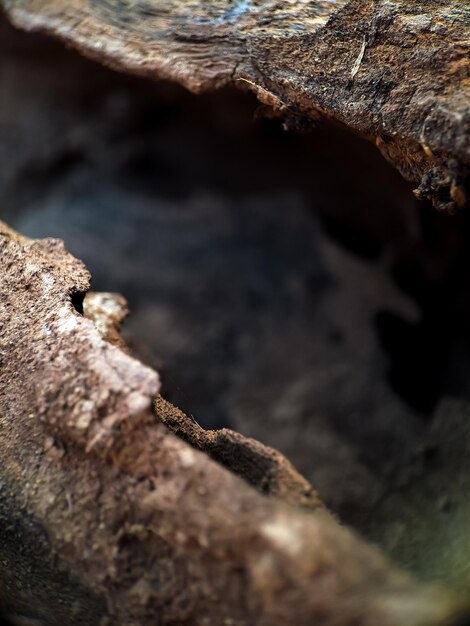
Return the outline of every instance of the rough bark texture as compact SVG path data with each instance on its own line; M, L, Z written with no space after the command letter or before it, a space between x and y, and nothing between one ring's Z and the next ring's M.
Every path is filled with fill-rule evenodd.
M392 568L385 558L340 526L320 506L308 513L255 492L247 483L174 436L156 418L151 409L152 396L158 391L158 376L104 338L92 321L81 315L81 296L88 288L89 276L83 265L68 254L58 240L27 240L2 225L0 231L0 418L0 517L2 522L0 584L0 607L18 623L147 625L294 624L428 626L454 623L462 614L453 596L435 586L422 587ZM292 483L301 480L279 455L271 455L273 464L284 465ZM171 407L159 404L159 412L169 423ZM115 322L121 319L122 307L111 307ZM211 435L203 435L200 439L207 447ZM270 456L264 447L258 455ZM240 437L235 445L244 448Z
M2 0L2 4L14 23L26 29L53 33L90 56L119 69L177 81L196 92L213 89L229 83L255 91L259 99L289 117L302 116L314 120L322 115L345 124L374 140L382 152L407 179L419 182L417 195L431 197L437 207L451 211L466 204L470 159L469 4L453 0L430 0L426 2L351 0L277 3L270 0L258 3L246 0L231 3L221 0L206 2L161 2L142 0L131 3L100 0Z
M151 410L159 378L129 355L116 329L126 312L125 301L112 294L90 294L83 300L89 279L87 271L55 241L33 242L0 227L0 608L15 624L227 624L419 625L466 623L453 598L437 587L422 587L395 571L380 555L337 524L321 506L313 488L277 452L229 430L206 432L158 396L155 414L192 448L161 425ZM234 3L153 3L2 2L19 25L57 33L93 57L128 71L175 79L197 92L231 82L254 90L260 98L290 118L325 116L340 120L372 138L408 178L422 180L421 193L432 195L437 205L449 209L465 203L465 180L468 164L468 9L461 3L350 2ZM450 420L446 409L435 423L425 452L446 441L434 471L427 471L421 499L415 486L389 498L379 514L388 518L396 554L406 565L419 557L425 570L437 571L467 592L467 408ZM405 504L416 522L411 542L400 517ZM444 512L455 508L456 515L436 517L434 500ZM450 487L445 465L462 478ZM302 431L304 449L319 432L310 428L310 437Z

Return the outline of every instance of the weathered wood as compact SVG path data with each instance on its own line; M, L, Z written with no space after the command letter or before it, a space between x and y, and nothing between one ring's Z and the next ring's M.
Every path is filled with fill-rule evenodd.
M299 474L281 453L239 433L226 428L215 431L211 430L207 431L194 422L180 410L158 396L155 403L156 414L171 431L194 447L206 453L213 459L229 469L255 487L263 494L273 496L296 507L314 510L323 506L317 493L304 477Z
M194 91L199 92L230 84L253 90L261 100L288 116L301 116L315 120L322 116L341 122L370 138L407 179L419 182L418 196L431 198L437 207L451 211L466 204L470 157L470 4L454 0L433 0L410 2L406 0L348 0L275 2L271 0L255 3L250 0L172 1L143 0L112 2L103 0L0 0L14 24L26 29L44 31L58 36L87 55L121 70L177 81Z
M99 327L80 313L83 294L89 287L88 272L57 240L27 240L0 224L0 554L0 608L18 623L112 625L198 624L295 625L448 626L462 617L462 608L453 596L436 586L421 586L393 568L383 556L342 527L314 501L308 513L295 506L306 503L289 496L290 505L273 496L266 498L234 474L173 435L157 419L150 406L158 388L158 376L101 335L116 338L102 318L107 308L102 301L85 308L88 315L98 316ZM221 456L230 446L247 457L270 457L267 449L244 451L240 435L225 446L215 443L213 449ZM271 454L271 462L281 466L291 485L305 485L279 454ZM159 403L158 412L166 423L185 422L170 406ZM116 324L123 316L122 302L104 298ZM202 449L212 436L199 434ZM237 464L224 458L225 464L234 468Z

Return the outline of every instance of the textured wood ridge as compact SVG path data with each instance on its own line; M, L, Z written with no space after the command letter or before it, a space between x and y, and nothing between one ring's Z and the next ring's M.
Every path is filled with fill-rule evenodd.
M121 70L177 81L194 91L199 92L230 84L254 90L260 99L289 116L300 115L314 120L322 115L345 124L375 141L382 152L408 179L419 183L418 196L432 198L438 208L452 210L467 204L470 152L470 4L454 0L429 0L425 2L410 2L406 0L349 0L275 2L245 0L178 1L162 2L146 0L112 2L103 0L0 0L13 23L26 29L44 31L58 36L84 53Z
M151 403L158 389L158 375L121 350L109 328L121 321L125 303L108 294L83 307L92 320L81 314L82 300L90 279L86 270L57 240L29 240L0 225L0 517L0 609L17 623L110 625L265 625L306 624L384 626L448 626L461 617L461 608L452 595L436 586L420 586L398 571L379 553L341 526L321 507L313 490L280 454L226 430L218 435L191 430L183 415L161 400L154 414ZM209 453L233 470L229 471L177 437L157 419L157 415L199 449ZM235 474L239 458L243 458L243 480ZM257 475L267 467L265 483Z

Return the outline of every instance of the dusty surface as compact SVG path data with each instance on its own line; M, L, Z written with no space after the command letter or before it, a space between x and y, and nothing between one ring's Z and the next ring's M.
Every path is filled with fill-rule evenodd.
M444 625L460 618L461 607L454 597L438 587L419 587L406 575L394 570L384 557L342 527L320 508L308 514L255 492L246 483L169 433L156 419L148 404L158 388L157 375L104 339L91 320L85 318L73 307L72 296L88 289L88 277L83 265L68 254L57 240L25 240L1 224L0 237L1 366L0 381L1 512L10 525L19 515L35 537L43 529L47 535L46 551L27 553L28 543L22 542L26 567L3 569L0 599L4 613L46 624L180 624L205 625L226 623L280 625L289 620L305 626L320 619L326 624L412 626ZM72 584L51 600L60 610L45 604L48 592L36 595L33 576L53 595L59 570L64 569ZM8 564L10 544L6 541L3 562ZM17 530L19 540L23 538L21 525Z
M94 288L126 294L133 312L123 329L134 350L163 374L163 394L207 428L229 427L286 453L294 465L318 488L328 507L366 534L383 497L399 488L401 473L419 457L435 410L446 395L469 400L470 345L467 320L470 314L468 266L469 230L465 213L452 218L434 213L428 205L417 209L409 189L367 144L332 127L319 126L306 136L285 133L273 122L253 121L254 100L232 92L196 98L176 89L111 73L42 38L15 33L2 23L0 73L3 87L0 96L1 215L30 236L57 236L92 269Z
M277 3L270 0L261 2L216 0L200 2L158 2L110 3L105 0L64 2L60 0L3 0L2 4L13 21L22 28L52 33L92 57L119 69L152 77L174 80L199 93L229 84L253 90L262 101L292 116L300 114L314 120L322 115L344 123L374 140L387 158L410 180L420 183L417 193L422 197L431 197L437 207L451 211L466 204L470 162L469 59L470 6L455 0L429 0L425 2L348 0Z
M458 399L464 416L468 394L468 227L465 213L451 219L414 206L410 191L359 139L321 125L306 137L280 133L274 123L253 123L254 101L230 92L198 100L178 90L110 73L40 38L14 34L1 23L0 168L2 215L32 236L59 236L93 271L95 288L122 292L128 296L133 314L123 328L134 349L163 373L163 392L206 427L229 426L287 453L295 466L311 479L333 511L388 549L403 565L430 580L445 579L466 594L466 438L459 437L456 455L452 428L439 430L436 455L428 450L436 411L442 422L453 424L454 403L443 400L448 394ZM47 454L63 458L54 444ZM66 478L58 473L57 494ZM38 524L34 520L25 524L29 533ZM89 487L90 498L99 494L99 488ZM463 462L447 463L449 453ZM433 488L425 476L430 466Z
M408 415L407 406L393 397L386 384L387 357L381 350L372 320L380 308L372 293L367 305L353 304L368 343L355 339L348 298L355 300L355 286L342 296L342 288L353 280L349 262L363 271L355 280L356 284L371 276L378 284L387 273L326 242L316 216L321 213L339 234L358 232L358 240L372 258L415 236L416 216L410 190L375 156L373 148L334 130L319 128L313 136L298 137L253 122L253 101L229 92L219 99L199 100L176 91L112 74L40 39L11 34L4 25L1 69L4 86L1 102L3 216L31 236L62 236L71 250L92 268L94 288L126 293L133 313L123 328L135 351L162 372L164 393L208 428L227 426L289 453L293 463L320 487L328 504L343 516L352 508L351 519L375 500L375 479L354 444L349 444L342 424L329 425L329 414L365 412L372 378L381 370L380 398L368 412L375 446L381 450L390 423L398 440L384 462L382 451L372 459L372 471L390 462L392 454L408 442L409 430L395 428L391 419L381 417L385 399ZM335 387L304 394L280 417L274 409L298 378L302 367L307 391L314 367L323 381ZM365 382L350 400L350 385L341 392L329 375L342 363L345 382L360 368ZM401 296L386 277L391 308L413 317L415 305ZM378 184L364 189L353 166L357 158ZM280 385L272 374L273 350L282 356ZM345 260L335 267L325 256L327 248ZM321 392L324 418L314 412ZM294 330L298 337L295 349L290 349ZM350 339L362 348L358 351L350 348ZM81 88L75 77L87 76ZM393 186L397 194L382 193ZM422 423L412 416L411 426Z

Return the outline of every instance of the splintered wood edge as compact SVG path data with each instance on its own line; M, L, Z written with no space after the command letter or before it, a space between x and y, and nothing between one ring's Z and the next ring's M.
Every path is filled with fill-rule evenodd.
M470 165L470 5L456 0L430 0L412 3L407 0L358 0L314 1L298 0L289 3L238 1L229 5L222 0L184 2L176 0L163 3L152 0L137 0L131 4L81 0L0 0L2 6L14 24L27 30L45 32L60 38L86 55L119 70L177 82L198 93L230 84L253 91L260 100L289 116L299 115L316 121L321 116L340 122L374 141L383 154L408 179L419 183L417 196L431 198L438 208L450 211L466 206Z

